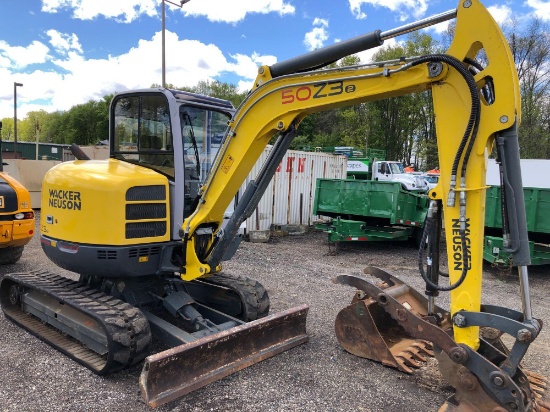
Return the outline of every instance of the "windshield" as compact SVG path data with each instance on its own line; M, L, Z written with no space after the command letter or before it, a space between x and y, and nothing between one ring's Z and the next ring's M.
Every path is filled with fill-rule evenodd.
M184 152L184 161L186 170L194 171L191 175L199 179L201 183L205 182L217 154L227 127L227 124L230 119L228 114L197 107L187 106L181 106L180 111Z
M129 162L139 164L156 170L172 178L174 177L174 154L168 103L165 97L159 93L118 98L115 102L114 107L113 141L111 145L112 156Z
M111 153L112 157L153 169L172 179L175 179L175 156L182 157L181 153L175 154L169 107L166 97L161 94L147 93L147 94L116 97L113 106L113 115ZM205 182L223 139L230 118L230 114L199 107L190 106L181 104L180 109L180 119L182 130L183 159L185 170L185 179L203 183Z
M389 163L390 166L392 174L400 174L405 173L403 165L400 163Z
M438 181L438 177L436 176L424 176L424 178L427 182L432 183L437 183Z

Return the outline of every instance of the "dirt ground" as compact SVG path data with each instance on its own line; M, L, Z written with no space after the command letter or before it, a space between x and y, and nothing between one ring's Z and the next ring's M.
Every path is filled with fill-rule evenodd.
M157 409L161 411L379 411L436 411L453 390L442 381L434 360L411 375L406 375L376 363L350 355L340 347L334 333L334 320L338 312L350 302L354 292L351 288L333 284L331 279L338 274L362 272L363 268L370 265L386 269L420 291L424 288L416 267L416 248L404 243L352 244L343 245L337 255L330 255L325 234L312 232L307 234L282 237L265 244L243 242L234 259L223 266L226 272L244 275L257 279L268 289L273 313L304 303L310 306L307 327L309 342L207 386ZM140 398L138 383L141 365L107 377L97 376L11 323L0 312L0 411L150 411ZM502 305L521 310L517 276L485 267L483 303ZM535 317L550 321L550 275L547 267L535 267L530 270L532 302ZM71 273L61 270L46 259L37 235L26 248L20 263L0 267L0 279L4 274L42 268L71 277ZM539 373L550 372L550 333L546 328L531 346L524 362L525 367ZM448 295L443 293L437 304L448 309Z

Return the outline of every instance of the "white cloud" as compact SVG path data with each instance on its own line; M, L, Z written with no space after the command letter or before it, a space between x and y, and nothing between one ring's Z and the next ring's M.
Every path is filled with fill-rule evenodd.
M427 30L430 30L434 32L439 35L447 31L449 27L449 25L453 22L449 21L445 21L428 27Z
M427 10L427 0L348 0L352 14L358 19L363 19L368 16L361 10L362 4L369 4L375 7L385 7L398 14L401 21L407 20L411 15L417 18L423 17Z
M160 84L162 79L161 68L161 33L157 32L151 39L139 41L135 47L120 55L99 59L89 59L74 46L59 58L51 60L57 72L40 70L24 73L14 73L12 69L0 67L0 103L0 118L13 116L13 81L24 83L24 87L18 89L18 117L24 118L28 111L42 109L47 111L66 110L76 104L84 103L92 99L97 100L110 93L132 89L150 87L153 83ZM216 45L202 43L195 40L181 40L176 33L166 31L166 81L176 86L193 86L202 80L213 80L225 72L234 73L244 79L237 86L249 89L260 65L270 65L276 62L276 57L255 53L250 56L239 54L227 57L223 53ZM44 106L37 106L33 101L50 102ZM63 35L71 40L73 36Z
M41 99L41 102L50 98L63 88L62 79L59 74L52 72L46 72L39 70L29 73L12 73L8 68L4 69L0 68L0 78L3 80L0 84L0 119L6 117L13 117L13 82L23 83L23 87L17 87L18 113L18 118L24 118L29 111L42 109L52 111L56 110L53 106L40 104L40 105L32 103L33 100Z
M26 47L20 46L11 46L3 40L0 40L0 67L10 67L18 69L24 68L32 64L44 63L48 59L49 47L38 41L34 41Z
M239 92L247 92L251 90L254 84L254 81L249 81L240 80L237 84L237 88Z
M72 10L74 18L82 20L91 20L99 16L107 18L113 18L120 22L129 23L143 15L152 17L158 15L157 6L158 1L154 0L42 0L42 12L56 13L62 10L67 9Z
M324 43L328 38L328 33L327 29L329 24L328 20L319 18L315 18L313 22L313 26L318 26L313 28L313 29L305 34L304 39L304 43L307 49L311 51L319 48L323 47Z
M490 13L497 23L501 24L505 23L510 20L512 16L512 9L505 5L496 5L494 6L490 6L487 8Z
M72 10L74 19L91 20L100 16L126 23L130 23L143 15L152 17L160 15L160 0L42 0L42 12L56 13L65 10ZM182 7L182 12L188 16L204 16L209 20L215 22L237 23L245 18L247 14L254 13L263 14L274 13L281 15L294 14L295 10L294 6L281 0L210 0L206 1L200 0L193 0ZM166 3L166 9L177 10L176 6Z
M533 8L534 10L534 14L541 19L546 21L550 21L550 1L538 0L527 0L527 5Z
M187 16L205 16L209 21L216 22L236 23L244 19L247 14L256 13L260 14L277 13L280 15L294 14L296 8L289 3L285 3L284 0L234 0L230 1L226 0L192 0L182 7L182 12Z
M264 65L273 65L277 60L275 56L266 55L262 56L254 52L252 56L240 54L230 55L236 62L236 64L230 64L231 71L235 72L239 76L249 80L254 80L258 73L258 67Z
M61 33L55 30L51 29L45 33L50 37L50 43L59 54L66 55L69 51L73 50L82 53L82 48L80 44L79 40L76 34L67 34Z
M367 18L367 14L361 11L361 6L363 2L363 0L349 0L350 8L351 11L354 16L358 19L365 19Z

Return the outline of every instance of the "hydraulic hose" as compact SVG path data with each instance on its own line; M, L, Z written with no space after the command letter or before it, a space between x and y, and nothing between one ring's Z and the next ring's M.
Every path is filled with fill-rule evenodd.
M469 70L464 66L463 62L450 55L437 54L420 57L409 63L412 67L413 66L429 62L442 62L447 64L457 70L467 83L470 93L472 102L472 106L469 119L454 160L452 168L452 175L456 176L460 160L470 137L472 135L472 131L477 132L477 128L473 129L479 122L480 103L479 102L477 86L473 77Z
M465 281L468 271L468 257L466 253L466 241L465 236L461 232L461 239L463 263L462 272L460 278L455 283L448 286L442 286L435 283L430 280L425 272L423 263L424 257L424 252L428 236L434 223L434 217L427 216L426 220L418 254L418 266L422 278L429 287L439 291L451 291L459 287Z
M414 66L428 62L443 62L456 69L466 82L471 96L472 105L467 125L453 162L451 174L451 191L453 191L460 162L465 149L466 149L461 172L462 185L465 185L465 174L468 161L478 131L479 123L480 105L477 86L473 75L464 65L460 60L448 55L437 54L435 55L424 56L414 60L410 65ZM428 215L419 248L418 259L419 270L423 279L428 286L436 290L443 291L450 291L459 287L465 281L468 271L468 257L467 255L465 230L461 225L460 232L463 265L460 278L454 283L448 286L443 286L436 284L429 279L425 271L423 262L425 245L433 224L433 218ZM461 214L465 214L465 195L461 195Z

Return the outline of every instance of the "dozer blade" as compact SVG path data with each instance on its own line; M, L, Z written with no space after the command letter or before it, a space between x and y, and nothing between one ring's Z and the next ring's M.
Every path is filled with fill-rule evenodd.
M360 290L355 294L351 304L340 311L335 322L336 335L340 343L345 350L357 356L367 358L398 369L403 372L411 374L414 368L419 368L427 357L433 357L432 344L428 341L412 337L397 321L390 316L378 302L376 296L380 290L396 299L403 305L418 316L423 317L427 316L427 299L416 291L407 285L383 270L373 267L367 267L363 273L373 275L384 281L377 287L372 284L372 290ZM440 308L436 308L442 319L448 318L448 314ZM345 277L337 277L334 282L348 284Z
M307 305L302 305L297 307L268 316L197 340L147 357L140 378L140 387L143 398L149 406L156 407L173 400L219 379L308 341L306 327Z

